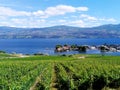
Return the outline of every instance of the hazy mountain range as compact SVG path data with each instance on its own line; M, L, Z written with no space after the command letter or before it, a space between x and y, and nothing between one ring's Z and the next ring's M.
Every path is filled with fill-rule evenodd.
M42 28L21 28L9 27L1 26L0 29L0 38L120 38L120 24L112 25L114 24L107 24L109 25L104 25L96 27L87 28L83 28L77 27L68 26L60 25L62 26L57 26Z

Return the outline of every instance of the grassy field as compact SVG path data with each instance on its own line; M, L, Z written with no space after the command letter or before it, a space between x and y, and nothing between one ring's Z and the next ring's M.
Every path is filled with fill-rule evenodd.
M60 56L35 56L19 57L18 55L14 55L2 54L1 52L0 57L0 90L120 90L120 56L111 56L91 55L78 55Z

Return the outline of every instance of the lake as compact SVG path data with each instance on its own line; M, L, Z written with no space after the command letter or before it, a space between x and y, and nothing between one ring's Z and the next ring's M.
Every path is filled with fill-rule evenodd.
M5 52L12 53L19 53L28 54L41 53L53 55L56 54L77 54L80 52L74 51L67 52L61 53L54 53L54 49L57 44L61 44L62 45L66 44L70 45L74 44L81 45L101 45L105 43L108 44L115 44L120 45L120 39L116 38L111 38L107 39L0 39L0 50L7 51ZM85 53L90 54L100 54L100 51L96 50L89 50ZM109 52L106 54L113 55L120 55L120 52Z

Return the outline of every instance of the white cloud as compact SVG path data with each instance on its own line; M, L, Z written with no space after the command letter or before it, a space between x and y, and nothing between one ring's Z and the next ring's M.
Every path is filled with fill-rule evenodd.
M67 5L56 5L58 6L50 7L49 7L44 10L39 10L30 12L28 11L20 11L7 7L0 7L0 25L7 26L24 27L38 27L58 25L67 25L83 27L90 27L102 24L110 23L114 23L117 21L113 18L105 18L97 17L85 14L81 14L83 13L81 12L88 11L88 8L86 7L75 7ZM62 14L62 18L60 17L59 17L56 19L57 18L53 16L61 16ZM80 12L82 13L77 13ZM77 15L80 14L82 15Z
M67 13L73 13L79 11L86 11L89 9L86 7L76 7L65 5L58 5L54 7L49 7L45 10L43 11L39 11L41 12L38 11L33 13L36 13L33 15L37 14L36 15L41 17L44 18L51 17L52 16L63 15ZM38 13L36 12L40 12Z
M48 7L45 11L44 10L45 14L52 15L62 15L68 13L79 11L87 11L89 9L86 7L76 7L64 5L59 5L55 7Z
M5 20L8 19L4 16L0 16L0 20Z
M81 14L80 17L87 20L93 21L97 21L98 19L95 17L84 14Z
M117 21L113 18L102 18L98 20L103 21L112 22L116 22Z
M0 7L0 16L6 16L10 17L21 16L36 16L42 18L47 18L52 16L63 15L67 13L73 13L79 11L86 11L89 9L86 7L76 7L65 5L58 5L54 7L49 7L44 10L40 10L32 12L24 11L18 11L8 7Z
M27 18L11 18L11 19L0 22L0 25L5 26L19 27L29 27L27 28L34 27L41 27L45 25L46 21L47 20L41 19Z
M24 24L26 20L24 19L18 19L15 18L11 19L12 22L18 24L22 24L24 21Z
M50 7L45 10L45 13L50 16L57 15L62 15L66 13L75 12L76 11L74 7L70 6L63 5L59 5L55 7Z
M61 20L63 19L57 21L61 23L66 23L66 20Z
M85 27L85 22L82 20L74 20L76 21L72 21L67 24L69 24L75 26L81 27Z
M33 15L38 16L44 15L44 12L41 10L37 10L39 11L33 12Z
M81 14L80 17L83 21L86 21L86 23L92 23L90 24L95 23L108 23L110 22L113 23L117 21L113 18L102 18L98 17L100 18L92 16L85 14Z
M79 7L77 8L76 9L76 10L81 11L88 11L88 8L86 7Z
M108 21L109 22L115 22L117 21L113 18L109 18Z
M32 14L30 12L22 11L17 11L7 7L0 7L0 16L30 16Z

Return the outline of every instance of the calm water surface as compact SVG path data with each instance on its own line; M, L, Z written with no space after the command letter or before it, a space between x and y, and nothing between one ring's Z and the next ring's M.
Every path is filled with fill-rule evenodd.
M13 52L27 54L32 54L40 52L40 53L51 54L51 55L55 54L54 51L54 49L55 45L59 44L63 45L66 44L73 45L71 44L84 45L100 45L105 43L108 44L116 44L120 45L120 39L114 39L110 38L112 39L0 39L0 50L3 50L9 53L15 53ZM90 54L100 54L100 52L96 50L90 50L89 52L89 50L85 53ZM113 52L109 52L106 54L113 55L120 55L120 52L116 52L112 53ZM65 52L66 55L66 53L69 54L75 54L80 52L70 51L72 52ZM56 54L60 54L62 53L58 53ZM62 54L64 54L63 52Z

